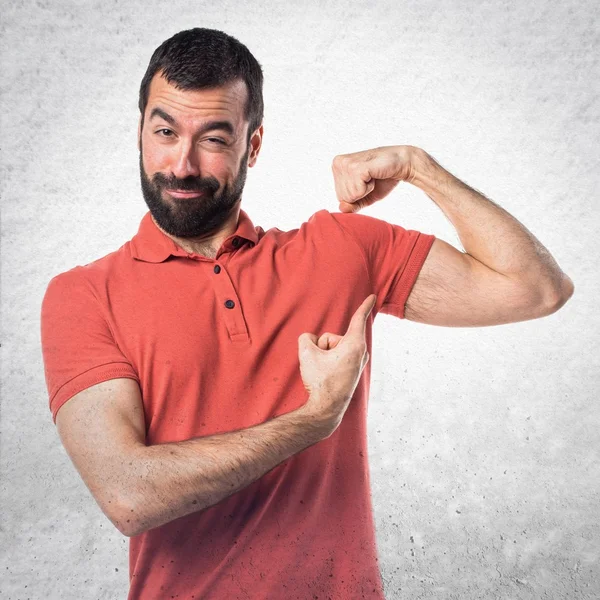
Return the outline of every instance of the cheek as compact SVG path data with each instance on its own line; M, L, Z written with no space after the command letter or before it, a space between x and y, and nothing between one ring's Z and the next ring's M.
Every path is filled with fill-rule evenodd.
M150 176L157 172L166 172L169 168L169 162L168 153L164 152L160 147L153 147L144 145L142 154L143 162L146 173Z
M158 144L153 136L145 131L142 134L142 157L146 172L150 174L164 169L169 163L169 147L163 144Z
M206 152L198 157L200 167L201 175L205 177L212 176L221 181L230 181L234 179L236 175L235 163L228 158L217 153L212 153Z
M144 142L144 159L149 162L156 163L163 162L166 155L164 146L162 147L157 144L153 144L151 140L147 142Z

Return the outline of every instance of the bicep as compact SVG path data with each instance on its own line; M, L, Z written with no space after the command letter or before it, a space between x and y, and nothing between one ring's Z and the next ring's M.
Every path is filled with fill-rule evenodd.
M139 384L131 378L119 378L105 381L92 386L75 395L61 407L57 414L56 423L61 441L74 465L98 504L109 519L123 532L127 525L121 522L128 508L127 492L132 461L136 450L145 445L145 421Z
M509 277L492 270L470 255L460 251L441 239L436 238L420 271L407 300L405 307L405 318L414 321L433 325L461 327L495 325L531 319L539 316L540 299L537 294Z

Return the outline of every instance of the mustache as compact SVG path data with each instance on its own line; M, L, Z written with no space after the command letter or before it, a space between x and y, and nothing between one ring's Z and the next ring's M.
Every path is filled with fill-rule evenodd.
M219 189L219 183L214 177L203 179L201 178L189 177L182 179L177 178L173 176L168 177L160 173L155 173L152 180L155 185L165 188L196 192L207 192L213 194Z

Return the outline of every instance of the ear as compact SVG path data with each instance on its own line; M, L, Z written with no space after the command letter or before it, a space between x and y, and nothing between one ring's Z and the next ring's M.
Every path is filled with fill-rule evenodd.
M262 144L262 140L264 129L262 123L259 128L254 132L250 140L251 149L249 154L248 163L248 167L253 167L256 162Z
M142 120L141 115L138 122L137 147L139 152L141 149L141 134L142 124Z

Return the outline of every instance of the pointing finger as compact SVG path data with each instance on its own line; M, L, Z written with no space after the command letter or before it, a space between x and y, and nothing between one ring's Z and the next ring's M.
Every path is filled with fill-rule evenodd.
M346 335L357 336L364 337L366 325L366 321L376 301L377 297L375 294L371 294L363 301L354 314L350 322Z

